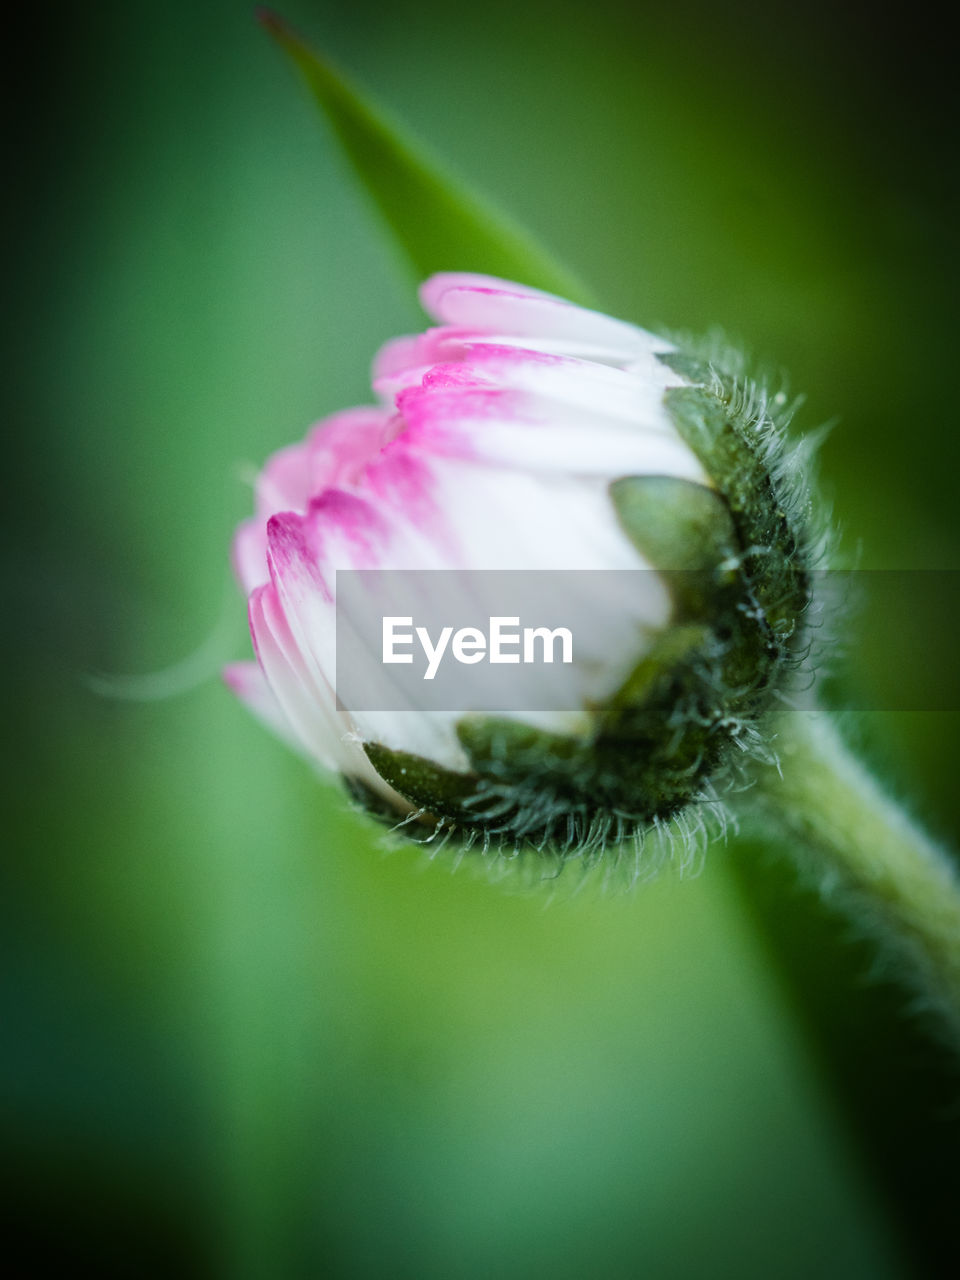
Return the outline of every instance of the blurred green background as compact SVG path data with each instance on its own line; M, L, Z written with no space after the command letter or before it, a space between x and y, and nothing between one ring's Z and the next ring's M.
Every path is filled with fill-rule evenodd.
M711 850L698 877L667 873L631 894L512 892L408 848L385 852L380 834L255 724L211 675L219 659L246 655L242 602L225 568L231 528L250 508L249 471L325 412L367 399L368 358L382 340L423 323L401 262L348 176L306 94L242 2L175 0L39 10L16 53L5 347L11 477L5 500L8 854L2 895L7 1242L27 1247L26 1276L87 1262L101 1273L256 1277L877 1277L938 1274L955 1239L957 1078L865 941L797 888L778 852L737 841ZM290 0L282 11L457 167L527 223L593 285L609 310L655 327L728 329L809 394L802 425L840 419L823 452L823 473L849 552L863 567L956 568L957 429L953 412L955 185L950 155L948 47L938 32L861 5L731 3L469 5ZM956 714L862 715L851 730L937 833L957 834ZM89 673L150 673L188 656L210 634L200 686L162 701L104 699L88 686ZM858 676L867 690L904 620L874 615L852 642ZM945 632L924 658L932 703L956 645Z

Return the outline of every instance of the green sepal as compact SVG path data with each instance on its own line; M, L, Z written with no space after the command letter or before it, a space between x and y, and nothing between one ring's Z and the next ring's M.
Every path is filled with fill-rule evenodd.
M700 386L670 388L663 399L679 433L698 458L724 500L732 520L739 549L738 575L743 579L745 593L757 603L772 634L784 645L797 635L810 598L809 551L797 531L806 529L808 512L791 510L790 477L784 474L780 460L786 451L773 423L749 411L753 396L735 387L725 387L717 375L712 389ZM682 359L674 354L659 357L672 368L683 365Z
M458 737L475 771L486 778L508 778L542 766L542 761L548 758L559 769L576 760L583 747L583 740L573 736L550 732L510 718L475 714L462 717L456 725Z
M613 737L633 736L625 726L630 716L654 706L658 707L674 693L678 673L696 661L710 643L712 632L707 626L690 624L670 626L657 637L620 688L598 712L598 735Z
M733 579L737 539L731 515L722 497L702 484L668 476L629 476L612 482L609 491L620 525L647 562L659 572L674 601L676 621L713 618L721 604L720 595Z
M437 271L473 271L505 277L591 306L585 287L550 257L525 230L455 176L380 108L376 107L328 61L312 51L280 17L267 10L259 10L259 20L301 72L316 101L326 115L354 171L378 207L420 279Z
M691 571L717 569L736 549L736 534L728 507L716 492L702 484L674 477L648 475L623 477L611 483L610 493L621 525L636 547L654 568L661 570Z
M657 359L689 382L695 384L710 385L714 377L714 373L710 364L694 355L684 351L673 351L671 352L657 352Z
M466 813L464 803L476 790L476 778L446 769L419 755L389 748L377 743L364 743L364 751L377 773L395 790L412 804L436 816L457 817Z
M774 512L770 512L772 489L768 468L759 466L758 452L734 421L726 403L712 391L694 386L667 389L665 404L683 438L700 460L708 474L723 494L730 510L739 523L754 526L759 519L766 523ZM764 500L758 504L758 496Z

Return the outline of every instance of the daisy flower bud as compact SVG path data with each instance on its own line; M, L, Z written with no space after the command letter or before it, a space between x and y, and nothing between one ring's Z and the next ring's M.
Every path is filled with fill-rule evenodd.
M342 776L353 795L380 818L424 839L443 832L467 843L583 853L714 805L738 763L763 748L763 719L798 662L809 590L804 508L796 497L781 439L780 406L734 375L630 324L535 290L483 276L443 274L428 279L420 296L439 327L388 342L375 359L373 385L380 405L338 413L268 461L256 484L256 513L236 533L233 563L246 594L257 662L229 667L227 681L258 715L325 769ZM366 705L340 698L337 682L337 571L490 573L495 571L562 572L586 594L580 608L601 617L600 638L574 654L563 674L567 701L529 713ZM645 590L591 597L590 574L644 571ZM397 612L386 596L377 602L385 616Z

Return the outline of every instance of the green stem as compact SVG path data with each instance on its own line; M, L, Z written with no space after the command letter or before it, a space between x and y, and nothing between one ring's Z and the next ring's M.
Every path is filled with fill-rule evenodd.
M776 745L781 771L765 770L759 787L765 815L790 837L803 870L816 876L825 893L839 892L849 913L871 933L896 952L922 1008L934 1012L956 1047L960 1048L960 878L949 856L885 794L868 770L853 756L826 713L792 712L778 719Z

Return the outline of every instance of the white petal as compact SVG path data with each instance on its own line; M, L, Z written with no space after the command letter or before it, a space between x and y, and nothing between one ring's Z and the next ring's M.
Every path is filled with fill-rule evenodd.
M236 662L224 668L223 677L226 684L257 718L290 746L299 751L303 751L303 746L292 729L268 683L260 666L255 662Z
M609 358L625 361L640 358L645 352L670 350L670 344L641 329L598 312L579 307L550 295L542 294L505 282L482 278L477 284L462 277L434 277L420 291L428 311L447 324L493 334L527 338L530 348L547 350L543 342L569 344L569 350L592 354L600 350Z

